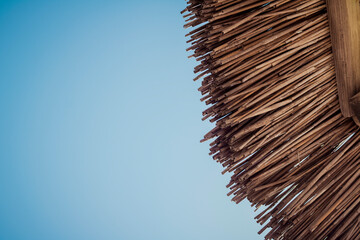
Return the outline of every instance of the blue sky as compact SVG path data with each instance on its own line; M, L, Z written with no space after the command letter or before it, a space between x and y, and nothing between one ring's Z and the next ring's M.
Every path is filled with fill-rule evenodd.
M256 234L260 227L253 219L255 214L247 202L236 205L225 194L229 191L225 188L230 176L220 174L221 168L208 154L208 143L199 144L199 139L212 128L212 124L201 121L201 113L206 107L200 101L199 82L193 82L195 61L187 58L185 36L187 31L182 28L183 20L179 13L186 6L183 0L173 1L107 1L4 1L0 2L0 189L0 239L37 239L88 239L155 240L228 239L250 240L263 239Z

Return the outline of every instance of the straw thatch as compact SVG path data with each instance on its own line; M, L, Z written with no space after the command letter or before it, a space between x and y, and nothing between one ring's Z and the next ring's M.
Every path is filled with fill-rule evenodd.
M238 203L246 198L257 208L263 205L267 208L256 217L257 221L264 226L260 233L270 227L265 239L359 239L360 227L360 135L358 127L351 119L342 117L339 107L325 0L275 0L188 0L188 7L182 12L187 19L186 27L194 27L189 34L191 46L188 50L193 50L193 56L201 63L194 69L198 76L195 80L202 78L202 85L199 90L204 95L202 99L210 107L203 112L204 118L216 123L215 128L204 136L203 141L212 139L210 152L215 160L224 166L224 171L232 174L229 186L232 200Z

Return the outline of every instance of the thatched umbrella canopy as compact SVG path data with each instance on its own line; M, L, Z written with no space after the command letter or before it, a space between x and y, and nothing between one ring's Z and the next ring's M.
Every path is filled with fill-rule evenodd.
M198 75L195 80L202 78L202 85L199 89L209 107L203 113L204 118L216 123L214 129L207 133L202 141L211 140L210 152L215 160L224 166L224 172L233 173L228 186L234 202L238 203L247 198L256 208L267 206L255 219L264 226L259 233L270 227L265 239L360 239L360 132L357 119L360 99L356 94L360 91L360 68L356 68L360 61L360 5L358 1L322 0L189 0L187 8L182 12L187 20L185 27L193 27L188 35L192 56L201 63L194 70Z

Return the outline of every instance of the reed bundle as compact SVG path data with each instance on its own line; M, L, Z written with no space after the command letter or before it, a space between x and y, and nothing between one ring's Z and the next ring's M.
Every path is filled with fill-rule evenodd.
M201 100L210 106L203 113L203 120L208 119L217 125L206 135L202 141L213 139L210 145L210 153L216 161L223 165L224 171L232 174L228 186L232 200L238 203L247 198L257 208L266 206L265 210L256 216L257 222L264 226L259 233L270 228L264 239L360 239L360 130L352 120L341 115L337 93L333 56L325 0L188 0L188 5L182 13L187 21L185 27L195 27L188 35L193 53L190 57L195 57L200 63L194 70L198 75L194 80L202 79L202 85L199 89L203 96Z

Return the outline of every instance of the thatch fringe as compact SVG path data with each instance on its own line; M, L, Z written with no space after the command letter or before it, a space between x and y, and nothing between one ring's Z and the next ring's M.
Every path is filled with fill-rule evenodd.
M204 118L216 123L216 127L206 135L202 141L215 138L211 145L210 152L215 160L224 165L224 172L231 172L232 176L228 186L234 202L238 203L246 198L257 208L264 205L268 208L256 217L257 221L265 226L259 233L270 227L265 239L359 239L360 230L360 131L353 121L342 117L339 106L325 1L321 0L264 0L188 0L188 6L183 12L188 22L184 27L197 27L188 34L192 46L187 50L193 50L193 56L201 63L194 70L200 75L194 79L203 78L199 91L205 96L201 99L211 106L203 112Z

